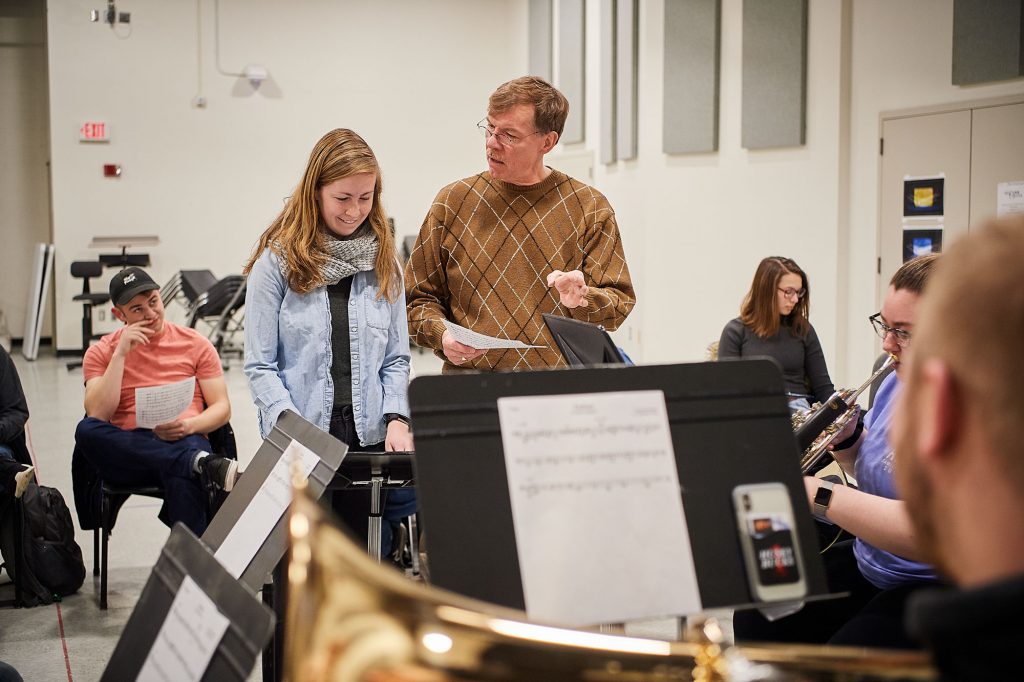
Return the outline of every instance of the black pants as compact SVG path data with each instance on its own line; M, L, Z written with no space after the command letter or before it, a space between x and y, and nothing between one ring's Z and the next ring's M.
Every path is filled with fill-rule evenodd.
M734 629L736 642L751 641L824 644L902 649L919 649L923 646L908 635L904 626L904 613L907 596L922 588L934 587L934 583L913 583L883 590L874 586L861 575L853 551L853 540L847 540L837 544L823 555L830 592L850 592L849 597L808 603L798 612L775 621L769 621L755 608L734 613Z
M363 546L367 546L369 513L372 495L368 489L333 490L331 502L332 509L341 519L355 537L362 541ZM390 490L385 488L382 492L381 502L382 516L381 550L383 555L390 552L394 530L404 517L416 512L415 492L411 489ZM385 448L383 443L372 444L365 447L361 446L355 429L354 414L351 405L334 407L330 423L330 434L348 445L350 451L381 451Z

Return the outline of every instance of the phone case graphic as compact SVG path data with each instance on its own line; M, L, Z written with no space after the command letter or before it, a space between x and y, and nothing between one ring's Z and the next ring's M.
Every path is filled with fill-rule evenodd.
M797 583L800 579L800 572L793 540L793 532L789 524L781 516L775 515L751 514L748 518L747 528L754 553L758 575L758 581L761 585L770 586Z

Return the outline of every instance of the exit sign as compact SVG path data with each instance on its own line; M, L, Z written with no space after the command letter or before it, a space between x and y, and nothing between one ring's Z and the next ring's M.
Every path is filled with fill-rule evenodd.
M102 121L85 121L79 129L80 141L85 142L109 142L109 127L107 123Z

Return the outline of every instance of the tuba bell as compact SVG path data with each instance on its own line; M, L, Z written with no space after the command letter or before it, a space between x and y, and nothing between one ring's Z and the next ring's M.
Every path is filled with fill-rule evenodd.
M827 448L852 420L858 416L859 409L855 402L863 392L892 366L896 357L890 354L886 360L859 388L838 390L823 404L815 403L809 411L792 415L791 419L798 447L801 452L801 471L805 474L813 474L825 465L822 461L827 453Z
M923 654L873 651L859 648L792 646L726 647L711 620L699 628L703 638L697 642L671 642L549 626L528 621L525 614L413 582L395 570L376 563L327 518L327 513L300 488L296 489L290 513L285 678L291 682L407 682L556 680L599 682L643 682L753 680L935 680L935 672Z

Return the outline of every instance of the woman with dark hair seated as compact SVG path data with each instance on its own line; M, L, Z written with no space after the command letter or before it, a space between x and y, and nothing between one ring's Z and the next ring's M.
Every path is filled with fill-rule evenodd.
M791 410L808 409L811 402L823 402L831 396L834 389L816 333L809 321L809 285L806 274L793 260L782 257L768 257L761 261L755 273L753 281L741 307L740 317L731 320L723 330L719 342L718 355L719 359L761 356L769 356L776 360L782 368Z

